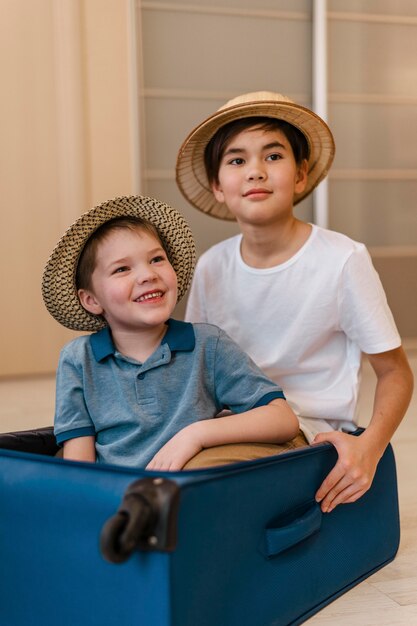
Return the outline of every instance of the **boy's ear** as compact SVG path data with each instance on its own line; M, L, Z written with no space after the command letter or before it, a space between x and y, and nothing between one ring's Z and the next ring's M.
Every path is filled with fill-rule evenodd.
M220 187L219 183L215 182L213 182L211 186L212 191L215 198L219 203L224 203L224 196L223 192Z
M96 315L101 315L104 311L103 307L100 304L92 292L88 290L84 289L79 289L77 293L80 301L83 307L89 312Z
M296 177L295 186L295 191L297 194L303 192L306 186L308 178L308 164L306 159L304 159L298 169Z

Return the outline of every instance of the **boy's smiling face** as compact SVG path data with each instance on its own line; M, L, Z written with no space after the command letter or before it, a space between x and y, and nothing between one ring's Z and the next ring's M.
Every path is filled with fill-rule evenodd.
M177 278L174 270L160 241L148 231L140 227L133 230L125 228L111 230L98 245L96 255L95 266L91 279L92 289L80 289L78 293L82 306L95 315L103 315L113 332L128 332L153 328L164 324L171 315L177 301Z
M305 160L301 166L297 166L291 146L283 132L279 130L267 130L256 126L245 130L234 136L226 147L220 163L217 182L213 183L212 188L216 200L226 204L240 224L265 225L287 218L292 218L294 194L302 192L307 182L307 165Z

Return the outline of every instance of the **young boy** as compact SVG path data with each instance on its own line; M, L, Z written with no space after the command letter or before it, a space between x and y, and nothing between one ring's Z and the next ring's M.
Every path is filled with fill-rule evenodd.
M330 128L315 114L278 93L258 92L240 96L229 102L192 131L179 151L177 162L177 182L184 196L197 208L215 217L237 221L242 234L215 245L199 259L189 298L186 319L217 324L233 338L274 381L279 380L309 442L331 442L338 450L338 462L315 494L323 511L331 512L338 504L356 501L371 485L378 462L405 413L412 393L412 375L381 285L365 246L344 236L301 221L294 216L293 206L309 194L327 174L334 156L334 143ZM374 410L367 429L356 438L342 431L354 431L362 351L366 354L377 376Z
M55 433L66 459L112 463L156 470L179 470L202 449L224 443L252 441L267 442L286 442L298 433L298 420L286 402L281 388L267 378L224 332L213 325L184 323L170 319L173 309L188 287L194 267L195 251L192 235L182 216L172 208L151 198L141 197L121 197L105 203L84 214L68 229L55 248L46 266L43 279L43 297L49 311L64 327L97 333L76 338L62 349L57 375ZM231 409L235 414L213 419L223 409Z

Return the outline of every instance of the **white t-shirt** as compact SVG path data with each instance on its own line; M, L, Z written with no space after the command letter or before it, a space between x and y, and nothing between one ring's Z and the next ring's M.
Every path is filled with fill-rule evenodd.
M318 432L336 428L353 427L358 396L361 352L375 354L399 347L401 343L382 285L365 246L343 235L313 225L309 239L297 253L286 262L272 268L256 269L245 264L240 253L242 236L238 235L217 244L202 255L198 262L189 297L186 313L187 321L212 323L221 327L245 350L267 375L282 387L288 401L300 419L300 424L310 442Z

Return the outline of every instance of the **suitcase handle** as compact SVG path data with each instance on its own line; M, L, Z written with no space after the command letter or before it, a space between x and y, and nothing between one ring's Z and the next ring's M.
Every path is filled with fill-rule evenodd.
M315 533L321 528L322 514L319 504L314 503L306 512L287 525L265 529L263 551L265 558L271 558L292 547L303 541Z

